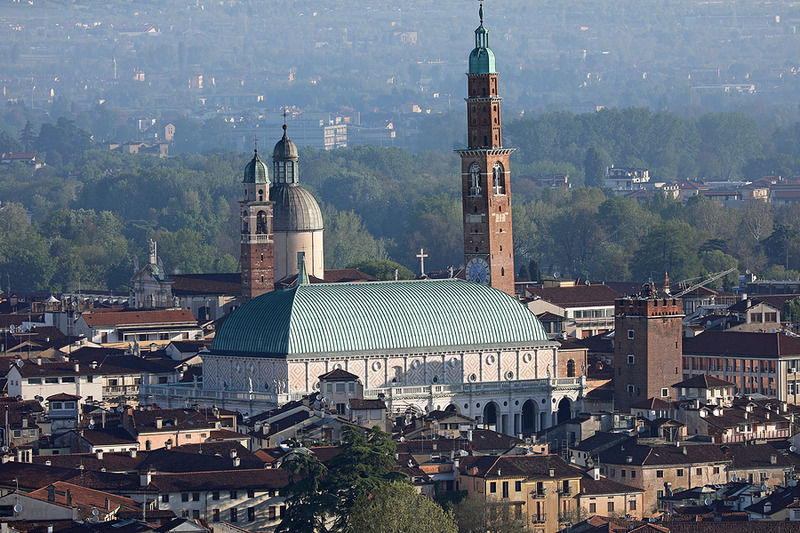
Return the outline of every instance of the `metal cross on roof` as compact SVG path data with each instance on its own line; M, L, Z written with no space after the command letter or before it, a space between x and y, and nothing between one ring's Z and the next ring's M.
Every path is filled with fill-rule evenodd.
M420 263L421 275L425 276L424 259L429 256L427 255L429 254L424 253L424 249L420 247L420 252L415 256L420 259Z

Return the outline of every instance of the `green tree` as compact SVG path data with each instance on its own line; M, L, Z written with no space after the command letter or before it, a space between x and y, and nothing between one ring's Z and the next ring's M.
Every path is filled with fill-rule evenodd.
M530 530L526 528L524 518L516 516L511 505L507 502L486 500L480 497L472 497L463 499L452 508L456 519L459 533L485 533L489 531L496 533L529 533Z
M596 147L592 146L586 151L586 155L584 161L585 185L593 187L602 188L604 187L605 168L600 151Z
M349 533L457 533L458 529L452 511L447 511L426 496L418 493L412 486L405 482L393 482L379 488L357 502L350 516L348 525L345 531Z
M354 268L360 271L373 276L380 280L388 281L395 279L395 271L397 271L398 279L403 280L415 279L414 273L407 268L400 264L389 260L365 259L348 264L346 268Z
M649 279L660 280L665 272L669 274L671 280L679 280L695 277L699 269L699 261L695 246L695 231L687 223L674 220L666 220L656 225L649 234L642 239L641 246L634 254L634 260L633 273L637 281L645 281Z
M290 477L290 482L286 489L289 495L286 501L286 509L283 518L276 529L276 533L328 533L327 519L335 506L335 496L329 492L323 490L323 479L328 473L328 468L311 453L302 453L298 452L291 458L282 462L281 468L288 470Z
M330 205L323 205L323 217L325 221L325 237L324 242L325 264L326 268L343 268L347 265L357 261L368 259L388 259L385 242L374 238L363 224L359 215L352 211L338 211Z
M402 479L402 474L392 472L395 462L394 456L396 447L390 435L375 427L365 434L358 428L353 426L347 426L343 429L342 440L340 446L341 452L328 462L329 471L325 481L324 491L335 496L336 504L333 512L334 528L339 531L346 530L349 525L350 514L355 507L356 503L389 482Z
M784 302L782 310L782 320L789 322L794 323L800 322L800 296L790 300Z

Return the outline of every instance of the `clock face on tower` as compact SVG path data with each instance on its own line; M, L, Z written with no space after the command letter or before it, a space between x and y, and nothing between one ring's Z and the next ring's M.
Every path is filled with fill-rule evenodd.
M485 285L489 285L489 264L484 258L476 257L469 260L466 266L466 280Z

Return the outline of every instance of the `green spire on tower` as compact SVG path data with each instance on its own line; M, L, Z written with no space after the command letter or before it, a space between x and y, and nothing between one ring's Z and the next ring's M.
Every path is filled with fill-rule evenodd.
M475 47L469 57L469 74L481 74L496 73L495 58L493 53L489 47L488 40L488 31L483 24L483 6L481 2L479 9L480 26L475 30Z

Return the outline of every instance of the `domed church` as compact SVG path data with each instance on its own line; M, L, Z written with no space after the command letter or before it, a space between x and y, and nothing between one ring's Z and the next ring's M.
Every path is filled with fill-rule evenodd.
M274 237L274 269L276 281L298 273L297 257L298 252L304 252L306 269L310 275L320 279L324 279L323 228L323 220L319 205L311 194L299 185L298 151L296 145L287 136L287 127L284 123L282 137L275 146L273 152L273 182L270 188L270 200L275 203L273 207Z

